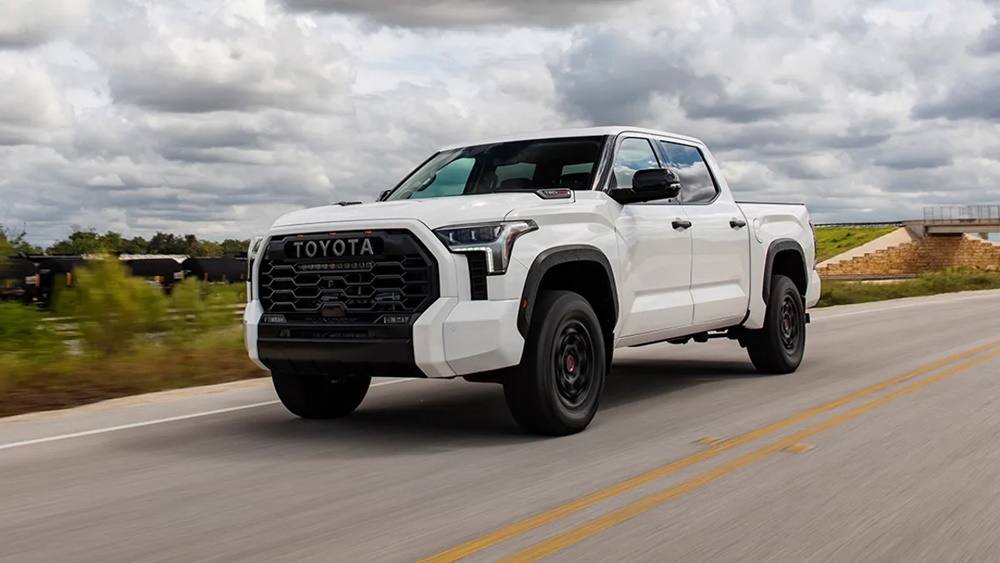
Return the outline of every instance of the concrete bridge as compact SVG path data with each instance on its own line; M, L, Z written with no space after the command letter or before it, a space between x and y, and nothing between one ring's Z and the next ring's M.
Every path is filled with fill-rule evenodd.
M924 235L939 234L946 234L1000 232L1000 205L973 205L971 206L955 206L925 207L923 220L904 221L905 225L915 230L922 230Z

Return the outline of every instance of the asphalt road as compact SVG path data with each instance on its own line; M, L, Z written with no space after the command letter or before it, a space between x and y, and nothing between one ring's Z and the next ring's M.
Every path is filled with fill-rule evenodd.
M546 561L825 561L1000 561L1000 355L1000 291L818 310L813 313L806 362L797 374L774 377L755 376L743 350L728 341L626 350L618 355L602 410L588 431L568 438L544 439L523 435L508 416L499 387L461 382L393 381L374 388L362 408L349 420L319 423L296 420L278 404L265 380L0 421L0 562L284 561L351 562L438 560L488 561L544 555Z

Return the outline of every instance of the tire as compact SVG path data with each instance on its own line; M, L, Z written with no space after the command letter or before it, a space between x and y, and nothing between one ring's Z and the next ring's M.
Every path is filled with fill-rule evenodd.
M806 340L806 322L804 301L797 287L787 276L776 275L772 277L764 325L760 330L748 331L745 341L749 356L757 371L763 374L775 375L792 373L797 370L803 359Z
M563 436L580 432L590 424L598 409L606 377L606 346L600 323L590 304L579 294L567 291L545 291L540 294L532 316L532 320L521 363L504 378L504 394L508 408L517 423L531 433L550 436Z
M279 399L288 411L303 419L330 419L343 417L348 415L358 408L367 394L371 381L371 377L353 377L338 379L327 376L307 376L283 373L272 373L272 382Z

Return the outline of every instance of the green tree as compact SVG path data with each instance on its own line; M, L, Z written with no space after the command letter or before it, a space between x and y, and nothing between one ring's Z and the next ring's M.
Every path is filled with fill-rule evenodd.
M14 253L14 246L9 239L4 229L0 227L0 262L8 256Z
M142 237L138 236L126 241L125 242L124 252L128 254L149 254L149 242Z
M224 255L223 249L223 245L214 241L201 241L201 247L199 256L216 257Z
M50 254L67 254L72 255L91 254L95 254L99 253L103 250L101 237L92 227L85 230L78 226L73 225L71 233L68 238L55 243L46 250Z
M37 254L42 252L42 249L30 243L26 240L27 234L23 229L19 231L0 225L0 259L18 252L30 254Z
M232 255L237 254L239 255L246 254L249 244L249 240L226 239L222 243L222 253L225 255Z
M99 237L99 241L102 249L105 252L117 255L125 252L126 242L120 233L108 231Z
M118 232L108 231L99 235L94 228L83 229L74 225L72 233L65 239L56 242L47 249L48 254L98 254L102 253L121 254L188 255L194 257L214 257L228 255L244 255L250 240L226 239L221 242L201 240L194 234L177 235L172 233L158 232L149 240L139 236L128 239ZM43 249L37 248L33 251L40 254Z
M183 238L183 251L178 254L185 254L191 256L201 256L203 251L202 244L194 234L186 234Z
M149 242L148 251L151 254L184 254L187 249L184 238L178 236L170 233L157 232Z

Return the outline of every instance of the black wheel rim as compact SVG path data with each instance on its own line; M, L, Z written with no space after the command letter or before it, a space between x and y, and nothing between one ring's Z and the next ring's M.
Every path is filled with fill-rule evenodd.
M595 354L590 332L582 322L573 320L564 324L556 336L553 352L553 366L556 377L556 386L559 399L563 406L571 410L575 410L588 403L595 380L596 367L594 360Z
M779 322L779 332L782 344L786 351L793 353L797 350L801 326L800 316L793 296L787 294L782 301Z

